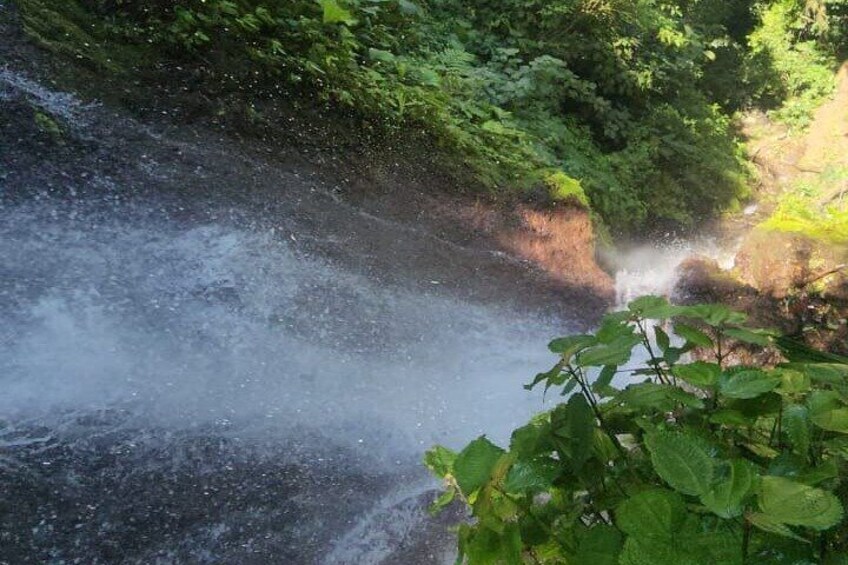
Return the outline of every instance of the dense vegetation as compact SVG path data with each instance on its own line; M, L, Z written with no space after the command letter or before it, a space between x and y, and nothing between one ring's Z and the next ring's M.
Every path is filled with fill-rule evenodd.
M848 525L844 512L848 447L848 359L814 351L767 331L744 327L746 317L721 305L676 307L659 298L647 297L632 302L627 310L606 316L596 333L556 339L549 346L560 359L550 371L539 375L527 388L542 385L569 398L514 432L507 450L481 436L458 453L439 446L427 453L426 463L448 486L436 507L448 505L456 497L471 508L475 521L459 525L460 558L474 564L505 563L554 563L652 565L845 563L848 556ZM783 362L772 368L763 363L738 364L741 345L781 352ZM700 351L702 360L684 362L686 352ZM643 363L630 362L636 350Z
M675 0L514 0L461 2L443 0L188 0L184 2L125 0L70 0L58 4L44 0L19 0L29 33L44 44L104 70L118 71L130 65L166 66L169 75L190 73L193 88L216 100L239 100L257 121L262 121L260 100L302 101L357 118L365 144L421 131L442 148L447 167L464 162L483 186L498 194L547 192L546 198L587 202L616 231L632 231L658 219L684 224L735 205L746 193L747 166L732 124L732 112L755 103L776 109L780 117L802 125L812 106L831 89L834 55L845 45L844 24L847 3L843 0Z

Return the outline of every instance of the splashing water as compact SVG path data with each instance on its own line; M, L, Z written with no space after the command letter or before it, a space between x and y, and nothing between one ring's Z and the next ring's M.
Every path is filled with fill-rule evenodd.
M380 285L298 252L276 234L214 223L188 225L128 209L99 211L79 202L70 205L46 202L0 208L0 253L3 277L0 281L0 420L10 423L4 437L7 465L19 464L29 474L64 465L66 474L90 471L91 433L102 439L101 450L154 450L158 457L142 458L141 468L174 475L186 472L161 452L181 451L180 443L225 443L237 452L269 445L258 458L268 461L270 452L283 464L318 468L357 484L356 473L389 475L384 485L372 486L378 500L387 485L413 491L404 500L432 488L415 461L435 441L456 447L482 433L504 443L510 431L542 407L540 398L520 389L530 373L550 362L543 346L556 331L553 322L466 303L444 295L422 295ZM193 528L179 542L192 547L169 555L200 560L203 543L217 555L243 538L233 534L202 542ZM115 497L130 479L117 472L102 479L114 492L98 492L83 479L76 489L101 498ZM341 501L308 490L318 523ZM34 514L16 517L24 522L43 523L49 502L34 495L19 502L45 505ZM368 562L377 562L394 548L379 543L376 549L358 549ZM313 551L295 555L304 562L329 552L330 531ZM365 500L352 507L342 527L355 524L369 505ZM67 489L78 479L53 477L36 481ZM286 494L262 482L260 486L284 505ZM98 551L98 541L83 537L83 553ZM274 537L263 550L279 556L281 542ZM289 532L283 537L290 542L315 533ZM47 525L72 527L47 515ZM59 557L80 555L60 546ZM141 560L151 548L142 547L135 556ZM22 440L40 449L21 450ZM222 472L219 463L209 463L213 473ZM261 528L250 528L250 536L262 535ZM416 522L424 518L407 508Z

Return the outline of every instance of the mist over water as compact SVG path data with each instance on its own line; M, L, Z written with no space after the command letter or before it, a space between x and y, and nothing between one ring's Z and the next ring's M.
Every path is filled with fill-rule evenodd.
M370 441L369 428L390 436L394 448L416 451L434 440L456 445L484 432L503 441L508 430L540 405L540 398L524 393L520 385L549 360L543 345L556 331L551 323L456 301L445 295L415 295L344 272L316 258L302 256L276 234L214 224L182 226L167 219L119 217L43 203L6 208L0 234L0 254L3 258L2 315L2 368L4 387L0 408L4 416L37 415L46 419L68 410L120 407L162 426L193 427L222 423L258 433L275 433L296 426L315 426L352 445Z
M152 475L178 477L201 462L213 483L230 467L247 466L244 479L217 487L228 518L187 529L178 539L134 550L139 562L158 554L170 559L215 562L246 539L265 535L263 549L235 552L238 562L254 550L266 560L285 554L280 547L292 547L291 562L380 562L394 551L393 543L421 527L427 502L419 496L434 486L418 462L424 449L437 442L457 448L482 433L504 444L513 428L544 407L540 396L524 391L521 386L553 361L544 346L551 337L568 331L562 323L511 310L472 304L451 297L434 283L432 292L414 292L354 273L300 251L288 237L250 224L175 219L155 201L115 204L108 199L40 199L0 207L0 409L0 468L7 471L5 487L29 475L37 486L102 509L110 518L51 511L53 496L32 495L33 515L12 513L8 519L75 532L70 541L55 543L54 557L96 557L91 550L126 523L101 530L128 506L159 495L154 482L137 491ZM292 486L279 487L297 472L315 482L298 495L307 508L288 520L294 526L269 538L253 518L248 533L233 534L233 513L245 499L262 498L266 517L289 504ZM174 515L187 512L173 493L132 521L161 522L166 505ZM98 484L86 483L93 468L104 476ZM270 473L279 473L278 483L266 484ZM41 542L32 534L33 558ZM212 535L222 526L232 537Z

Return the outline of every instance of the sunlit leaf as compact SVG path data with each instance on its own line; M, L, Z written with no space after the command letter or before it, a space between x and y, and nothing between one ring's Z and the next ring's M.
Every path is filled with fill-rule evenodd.
M350 26L350 25L354 25L358 22L351 12L342 6L335 0L318 0L323 10L323 24L332 24L339 23Z
M659 476L674 489L684 494L695 495L702 495L708 492L713 479L714 471L714 462L708 453L704 451L699 443L683 434L675 432L659 431L645 435L645 444L650 453L653 466Z
M493 444L483 436L471 442L456 458L453 467L456 480L463 493L467 496L488 482L497 463L505 451Z
M453 467L457 454L451 450L439 445L437 445L426 452L424 460L426 466L437 476L441 478L452 472Z
M759 502L761 512L777 522L789 525L802 526L820 530L825 530L839 523L843 516L843 508L839 500L833 493L793 481L782 477L767 476L762 478L759 491Z
M705 333L691 326L680 323L675 323L674 328L675 333L687 341L698 347L713 347L714 344L712 339Z
M719 390L722 395L729 398L744 399L749 399L757 397L771 391L779 385L781 381L780 375L769 373L759 369L748 369L731 373L724 373L719 380Z
M830 391L817 391L809 396L807 403L809 408L811 421L817 426L825 430L843 433L848 433L848 409L842 401L840 397L837 393Z
M717 474L721 473L719 480L710 486L708 490L701 497L701 502L714 513L723 518L729 519L742 515L742 502L753 488L755 475L752 465L745 460L735 459L717 469Z
M690 384L699 388L708 389L713 387L717 384L721 374L721 369L719 365L714 363L709 363L700 361L684 365L677 365L673 367L672 372L674 376L683 380Z

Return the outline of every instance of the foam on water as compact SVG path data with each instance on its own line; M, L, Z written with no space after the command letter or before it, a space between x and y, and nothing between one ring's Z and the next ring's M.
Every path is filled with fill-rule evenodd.
M220 421L257 432L311 425L345 434L345 442L358 445L371 441L370 428L392 437L394 449L417 449L436 440L456 445L484 432L504 441L508 430L541 406L539 398L522 392L521 383L549 360L543 345L556 330L545 321L462 303L445 296L409 294L339 270L318 259L301 256L286 241L271 234L213 224L182 226L167 220L112 219L78 210L71 214L41 205L4 210L0 235L0 255L3 264L0 357L4 393L0 398L0 418L39 414L46 419L64 412L122 406L157 424L192 428Z

